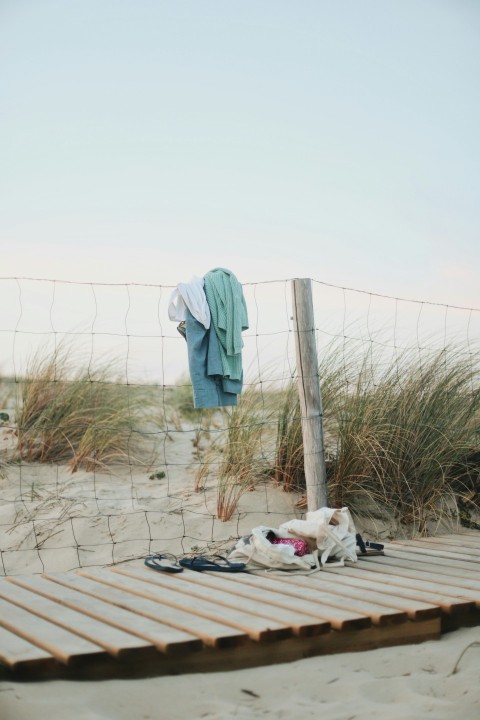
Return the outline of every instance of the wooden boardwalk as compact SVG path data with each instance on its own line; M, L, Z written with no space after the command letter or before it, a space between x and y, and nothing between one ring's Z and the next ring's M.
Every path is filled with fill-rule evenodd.
M128 677L229 669L288 661L308 656L438 639L442 631L480 623L480 533L472 532L386 544L384 557L367 557L345 567L331 567L311 576L274 576L185 572L178 574L159 573L137 564L48 575L0 577L0 674L28 679Z

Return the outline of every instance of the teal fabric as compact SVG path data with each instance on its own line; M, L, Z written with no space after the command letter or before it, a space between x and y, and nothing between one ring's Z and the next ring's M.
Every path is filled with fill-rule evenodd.
M196 320L187 308L186 327L186 338L187 342L189 367L193 390L195 408L203 408L229 406L237 405L237 395L242 391L242 381L223 378L223 371L217 337L213 325L207 330L202 324Z
M241 335L242 331L248 328L248 314L241 284L232 272L223 268L217 268L204 275L204 288L211 315L211 321L217 335L224 376L234 380L240 380L242 376L242 353L243 341Z

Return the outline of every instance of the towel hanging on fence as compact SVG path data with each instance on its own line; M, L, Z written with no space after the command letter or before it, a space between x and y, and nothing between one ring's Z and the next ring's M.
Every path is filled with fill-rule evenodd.
M237 405L237 397L242 388L242 380L233 380L224 376L217 337L213 325L207 330L195 318L187 309L186 329L189 369L192 383L195 408L201 408L231 406Z
M217 268L204 275L204 288L211 314L211 320L217 334L224 375L238 381L242 375L242 353L243 342L241 334L243 330L248 329L248 314L241 284L230 270Z
M219 407L236 405L243 386L242 345L241 331L248 328L248 315L242 287L233 273L227 269L217 268L207 273L204 279L195 278L189 283L180 283L171 295L169 307L169 317L173 320L185 321L185 337L187 342L189 369L192 382L195 408ZM203 304L204 297L208 314Z
M202 324L207 330L210 326L211 316L204 289L204 282L202 278L194 276L190 282L186 283L179 283L171 294L168 309L169 319L180 322L186 321L187 313L187 308L196 320Z

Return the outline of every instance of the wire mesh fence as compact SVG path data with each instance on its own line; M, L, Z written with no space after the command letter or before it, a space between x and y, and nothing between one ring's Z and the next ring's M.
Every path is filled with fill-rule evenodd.
M243 285L249 316L249 329L243 333L244 390L237 407L194 410L185 342L166 313L172 287L152 285L83 283L23 278L2 278L2 297L0 387L0 573L57 571L120 562L162 550L177 554L227 547L257 524L272 526L305 513L305 484L295 365L295 343L290 280ZM479 310L385 296L313 281L314 314L323 404L330 505L348 504L356 514L378 519L385 508L404 526L425 531L431 518L474 519L478 497L479 411L478 368Z

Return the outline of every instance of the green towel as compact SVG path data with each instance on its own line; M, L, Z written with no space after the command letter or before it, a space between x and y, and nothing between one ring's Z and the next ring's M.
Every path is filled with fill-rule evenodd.
M241 284L231 271L221 268L216 268L206 274L204 278L204 288L211 315L211 320L218 338L224 376L234 380L240 380L242 376L242 360L241 351L244 344L240 333L248 327L248 318L246 305Z

